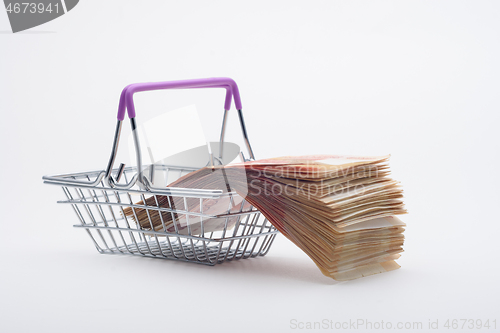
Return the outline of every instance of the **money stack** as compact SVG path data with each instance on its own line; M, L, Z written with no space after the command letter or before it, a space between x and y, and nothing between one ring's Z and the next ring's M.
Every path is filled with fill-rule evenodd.
M388 156L374 157L318 155L318 156L283 157L235 164L217 167L207 167L191 173L177 180L168 186L176 187L210 189L227 189L234 190L249 203L259 210L278 230L307 254L316 264L324 275L340 281L349 280L393 270L400 267L395 261L403 250L405 224L394 215L406 214L403 200L403 192L400 184L389 177Z

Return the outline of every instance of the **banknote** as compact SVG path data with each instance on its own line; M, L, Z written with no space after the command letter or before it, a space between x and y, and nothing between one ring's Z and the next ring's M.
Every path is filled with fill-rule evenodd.
M231 201L227 197L203 203L199 201L165 196L148 197L145 203L175 209L177 213L167 212L156 213L157 217L153 218L140 208L126 210L125 214L131 217L145 230L165 230L181 234L200 235L227 227L234 227L238 219L225 223L223 217L232 212L249 210L255 207L287 238L308 255L316 264L323 274L337 280L348 280L393 270L400 267L395 261L403 252L405 224L395 215L407 214L403 199L403 189L399 182L390 178L389 156L310 155L306 156L289 156L203 168L183 176L168 186L177 188L222 189L228 193L237 193L239 199ZM183 209L187 210L188 206L210 214L214 217L209 220L182 214Z

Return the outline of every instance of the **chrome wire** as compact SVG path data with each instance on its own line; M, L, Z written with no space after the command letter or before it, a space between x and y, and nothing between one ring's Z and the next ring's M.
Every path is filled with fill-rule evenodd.
M214 265L226 261L243 259L266 255L278 231L260 213L236 193L224 194L218 199L199 197L196 205L191 205L192 195L153 195L150 191L139 189L135 186L131 189L110 188L103 178L96 186L81 186L82 181L90 182L96 172L59 175L66 199L58 202L70 205L77 216L79 223L75 227L86 230L98 252L105 254L132 255L192 262L209 265ZM204 212L205 200L222 200L228 200L228 207L218 215L211 215ZM111 174L122 172L124 181L129 182L136 173L136 169L121 167L122 171L113 169ZM138 215L138 211L144 211L146 226L140 227ZM214 218L221 227L215 230L206 227ZM193 227L194 217L199 225L194 232ZM168 175L169 167L160 166ZM163 196L166 205L160 205L160 200ZM181 226L179 219L184 219ZM125 214L126 207L130 213ZM168 224L165 217L169 215ZM240 207L235 212L234 207ZM154 216L157 226L153 221Z

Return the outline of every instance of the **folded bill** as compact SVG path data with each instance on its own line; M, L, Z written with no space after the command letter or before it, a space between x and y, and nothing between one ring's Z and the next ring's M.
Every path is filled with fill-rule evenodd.
M313 155L307 156L275 158L200 169L184 176L169 185L175 187L206 189L223 189L228 192L237 192L241 200L229 203L226 198L198 208L215 216L224 215L229 211L240 212L255 207L286 237L306 253L316 264L323 274L337 280L349 280L393 270L400 267L395 261L403 251L405 225L396 215L407 214L403 201L403 191L399 182L391 179L388 163L389 156L370 157L335 155ZM220 230L225 224L218 218L204 221L190 217L189 221L180 213L162 213L155 219L148 218L146 211L129 209L124 213L133 218L146 230L160 230L165 225L170 230L174 228L173 219L180 220L179 234L188 229L191 234ZM196 206L196 202L176 202L175 198L157 196L146 199L147 204L156 204L162 207L181 207L188 204ZM239 219L235 218L229 222L229 227L233 227Z

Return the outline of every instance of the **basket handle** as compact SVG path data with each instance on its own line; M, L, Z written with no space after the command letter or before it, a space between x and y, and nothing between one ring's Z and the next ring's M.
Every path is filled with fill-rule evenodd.
M226 88L225 110L229 110L231 105L231 97L234 98L235 105L238 110L242 109L241 101L237 84L231 78L206 78L204 79L197 79L173 81L131 84L124 88L121 94L118 110L118 120L123 120L125 116L125 111L127 111L129 118L135 118L136 114L133 96L136 92L151 91L155 90L172 89L201 88Z
M207 78L205 79L197 79L174 81L130 84L123 89L120 98L118 112L118 121L114 139L112 152L105 173L104 178L110 187L121 189L130 189L134 184L138 183L140 187L150 191L162 191L162 189L153 188L147 178L142 176L142 161L136 129L135 115L135 108L133 100L133 95L137 92L168 89L214 88L226 88L225 109L220 140L220 157L222 157L222 144L224 140L224 135L228 111L231 105L231 99L234 99L235 105L237 109L243 136L251 159L255 159L248 137L243 117L241 101L238 88L234 80L227 78ZM130 119L133 132L137 158L137 164L138 172L127 185L118 185L111 175L118 147L122 124L126 110ZM119 169L123 171L123 164ZM118 174L117 179L121 176Z

